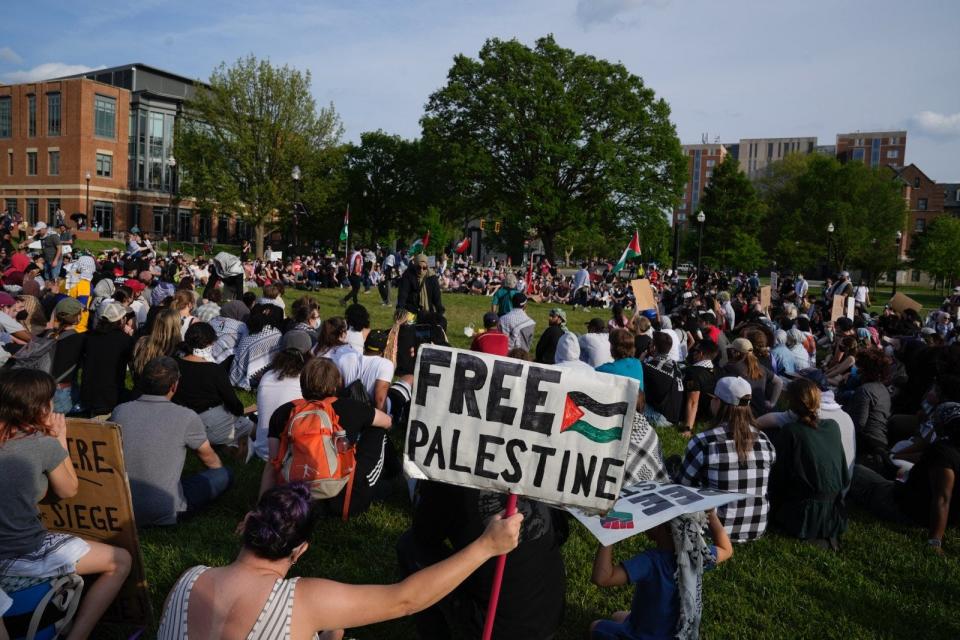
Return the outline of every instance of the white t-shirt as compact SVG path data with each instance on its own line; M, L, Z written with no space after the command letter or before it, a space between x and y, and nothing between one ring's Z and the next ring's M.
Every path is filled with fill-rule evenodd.
M869 288L865 286L857 286L854 291L854 296L857 303L865 304L867 296L869 292Z
M276 409L286 403L303 397L298 376L280 379L276 371L271 370L262 376L257 392L257 400L258 420L254 442L254 452L259 458L266 460L268 456L267 438L269 430L269 421Z
M389 385L393 379L395 367L391 361L380 356L374 356L362 355L361 360L359 378L372 401L375 399L375 390L377 381L384 381ZM389 400L386 409L389 412Z
M26 331L25 327L15 320L15 319L4 312L0 312L0 328L3 332L11 334L23 331Z
M360 374L361 352L357 351L351 344L342 344L324 353L322 357L330 359L337 367L340 372L344 388L358 378Z
M609 335L605 333L588 333L579 337L580 349L580 360L588 364L590 367L595 368L603 364L613 361L610 349Z
M348 329L346 335L346 343L360 353L363 353L365 339L362 331L355 331L351 329Z

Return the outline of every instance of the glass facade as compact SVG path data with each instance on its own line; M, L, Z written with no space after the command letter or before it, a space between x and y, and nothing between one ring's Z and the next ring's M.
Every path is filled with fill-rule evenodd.
M97 94L94 100L94 134L97 136L111 139L115 138L116 110L116 102L114 98L104 96Z
M190 240L192 236L192 209L178 209L177 228L177 239L184 241Z
M97 228L103 233L112 233L113 227L113 220L114 206L112 202L100 201L94 201L93 206L93 221Z
M131 110L129 126L128 160L129 182L131 188L147 189L167 192L171 192L173 169L167 163L167 159L172 155L173 147L174 114L138 107Z
M59 136L61 131L61 94L57 92L47 94L47 136Z
M152 210L153 214L153 232L161 236L166 234L166 221L168 209L164 207L153 206Z
M0 138L10 138L12 135L12 99L8 96L0 97Z

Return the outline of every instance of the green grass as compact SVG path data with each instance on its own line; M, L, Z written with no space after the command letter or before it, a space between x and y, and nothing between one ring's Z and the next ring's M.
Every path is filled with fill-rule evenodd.
M960 623L955 606L960 600L960 545L956 541L956 530L949 530L946 541L947 560L935 557L925 548L926 531L889 525L854 510L841 553L832 553L771 533L758 541L736 547L735 557L705 577L703 638L960 638ZM195 564L221 565L232 561L238 549L235 527L255 501L262 464L257 462L236 469L239 483L207 513L175 528L144 530L141 539L155 615L159 618L165 596L183 570ZM328 519L319 525L311 548L296 566L295 575L316 576L356 583L385 583L398 579L394 542L410 523L410 510L404 487L398 480L389 499L347 523ZM563 549L567 573L566 614L560 638L584 638L591 620L630 606L631 588L600 590L588 582L597 542L579 524L571 523L572 534ZM450 342L462 348L470 342L461 331L467 323L479 324L489 298L447 295L444 299L448 312ZM404 639L414 637L411 623L401 620L349 631L348 636L364 639ZM360 297L371 313L374 328L388 328L392 309L380 305L376 291ZM322 318L342 312L336 300L342 291L323 291L312 295L320 301ZM681 453L685 442L672 430L659 431L665 454ZM647 546L644 535L639 535L617 546L615 557L623 559ZM579 333L592 315L607 317L607 312L569 312L570 326ZM536 320L538 333L545 327L548 306L531 304L529 311ZM299 293L291 291L286 297L288 305Z

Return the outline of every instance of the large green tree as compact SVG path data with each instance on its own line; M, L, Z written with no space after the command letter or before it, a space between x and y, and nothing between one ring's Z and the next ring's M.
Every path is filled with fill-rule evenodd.
M900 184L892 171L884 167L873 169L860 162L841 163L835 158L819 154L794 154L772 167L770 176L760 182L760 191L770 213L762 236L764 247L779 260L789 253L789 248L799 246L805 256L803 262L809 262L818 249L824 259L829 250L831 268L841 270L850 267L862 268L874 275L893 268L896 263L896 233L904 228L907 211ZM832 223L833 233L827 232Z
M447 180L448 209L502 219L518 240L532 231L542 240L547 255L554 259L559 235L577 228L608 238L608 254L618 254L628 238L615 237L614 230L630 229L635 222L673 208L682 190L686 166L667 103L623 66L560 47L550 35L531 48L517 41L487 40L476 59L461 55L456 56L445 86L430 96L422 122L425 142L434 150L441 167L434 175Z
M732 155L728 155L720 165L716 166L700 202L705 219L702 242L703 250L707 263L722 267L748 270L760 267L766 258L758 240L765 213L765 208L754 187ZM699 223L696 219L698 212L692 212L690 222L699 231Z
M224 63L214 70L206 86L199 85L195 96L188 102L175 139L175 152L181 172L180 190L182 195L195 198L202 205L232 212L255 227L257 255L262 255L265 235L289 221L297 194L291 172L296 164L302 167L304 198L315 215L320 214L333 193L338 140L343 128L333 107L318 108L310 90L311 75L286 66L278 67L249 55L228 66Z
M936 279L948 285L960 279L960 219L944 216L935 219L924 232L915 235L912 242L910 252L914 267L928 273Z

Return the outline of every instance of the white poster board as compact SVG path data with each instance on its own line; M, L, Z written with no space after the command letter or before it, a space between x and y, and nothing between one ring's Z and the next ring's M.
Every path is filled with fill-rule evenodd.
M589 515L575 508L567 509L605 546L611 545L684 514L707 510L751 496L743 494L727 492L707 488L689 487L681 485L646 482L624 488L612 510L603 515Z
M434 480L462 486L517 494L560 506L575 506L591 513L604 513L613 505L620 492L639 385L634 379L589 371L545 365L446 347L423 345L418 352L403 468L409 478Z

